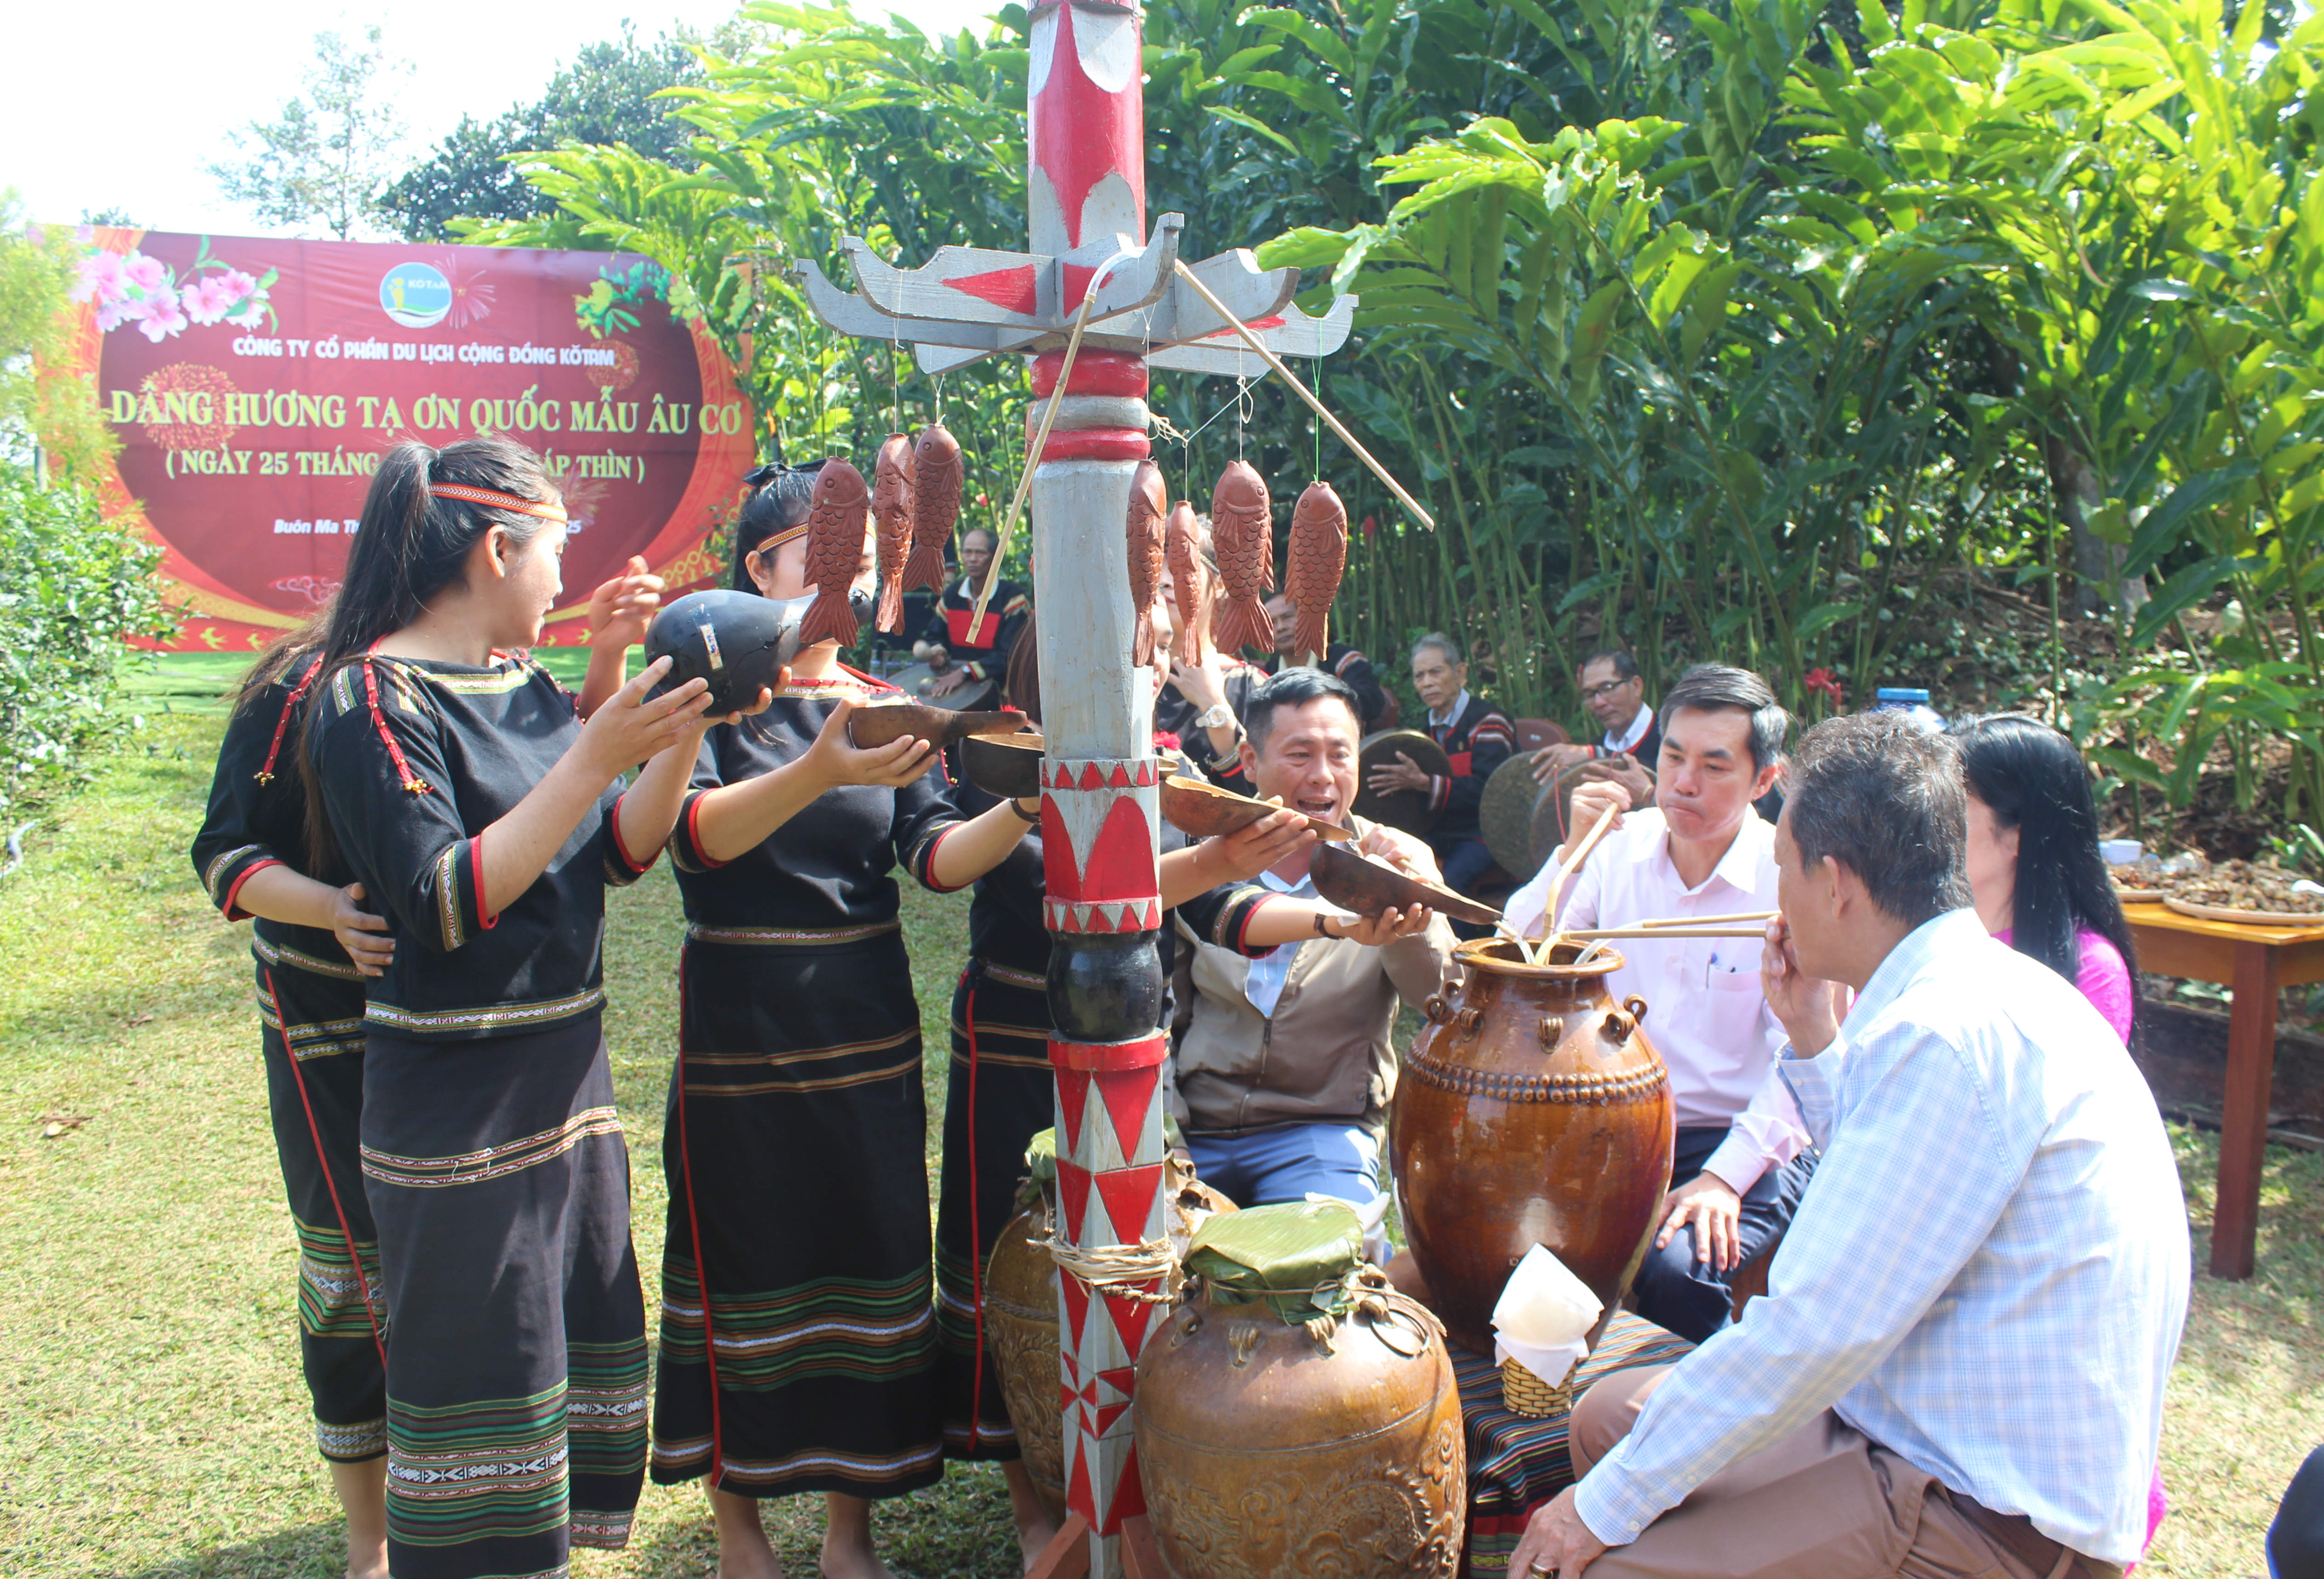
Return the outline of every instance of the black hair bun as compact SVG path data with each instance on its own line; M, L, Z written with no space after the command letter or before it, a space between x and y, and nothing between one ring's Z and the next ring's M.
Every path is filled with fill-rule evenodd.
M659 696L697 677L709 681L710 714L719 716L752 706L761 688L774 685L779 669L797 653L796 633L806 599L775 602L751 593L719 588L686 595L660 610L650 623L644 642L648 662L671 656L673 667L650 695Z

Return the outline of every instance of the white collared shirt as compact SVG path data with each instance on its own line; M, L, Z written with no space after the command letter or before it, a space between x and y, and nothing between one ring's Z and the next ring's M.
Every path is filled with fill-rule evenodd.
M1244 993L1250 1003L1262 1016L1271 1019L1287 982L1288 974L1300 945L1287 942L1250 960ZM1271 891L1291 897L1312 899L1317 897L1311 877L1304 877L1296 883L1287 882L1270 871L1262 871L1257 880Z
M1708 1159L1705 1169L1743 1194L1767 1170L1797 1156L1810 1140L1796 1106L1775 1066L1784 1035L1765 1001L1759 974L1762 944L1756 938L1615 941L1625 965L1607 978L1608 991L1618 1001L1636 994L1648 1004L1644 1029L1668 1069L1680 1127L1727 1127L1730 1133ZM1568 885L1558 924L1572 928L1625 926L1644 920L1772 910L1777 904L1773 826L1747 808L1733 841L1708 879L1688 889L1669 856L1667 821L1659 808L1625 813L1622 827L1606 836ZM1507 922L1526 937L1539 933L1545 900L1563 849L1505 905Z
M1783 1057L1823 1154L1770 1271L1769 1294L1683 1360L1647 1401L1632 1429L1575 1489L1575 1511L1601 1540L1626 1544L1703 1481L1830 1408L1859 1432L1997 1514L2019 1514L2073 1552L2120 1566L2140 1556L2168 1379L2187 1312L2190 1270L2187 1211L2172 1149L2146 1082L2108 1026L2066 978L1988 937L1972 910L1942 914L1905 937L1874 971L1835 1040L1815 1058Z
M1604 734L1602 744L1610 752L1629 753L1641 743L1653 726L1655 716L1652 706L1642 704L1627 731L1618 739L1610 730Z
M1458 721L1467 709L1471 700L1471 695L1464 687L1459 690L1450 705L1449 711L1441 716L1432 709L1428 716L1429 729L1447 728Z

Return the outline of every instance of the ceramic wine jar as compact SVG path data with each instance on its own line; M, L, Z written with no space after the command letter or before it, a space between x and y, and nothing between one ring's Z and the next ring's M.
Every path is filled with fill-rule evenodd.
M1346 1315L1290 1325L1261 1305L1216 1306L1200 1292L1149 1339L1138 1364L1135 1436L1148 1511L1159 1554L1174 1579L1306 1579L1332 1575L1452 1579L1459 1569L1465 1520L1465 1455L1458 1389L1441 1326L1421 1306L1388 1289L1375 1271Z
M1673 1160L1674 1105L1665 1066L1641 1030L1648 1005L1635 996L1617 1005L1603 983L1623 960L1606 949L1589 965L1573 965L1580 946L1558 944L1549 965L1528 965L1517 943L1494 939L1468 942L1455 951L1464 979L1452 997L1429 1000L1426 1024L1403 1061L1390 1122L1389 1152L1405 1233L1434 1307L1458 1344L1482 1353L1492 1352L1491 1314L1510 1272L1535 1242L1547 1246L1603 1303L1609 1317L1639 1266L1657 1223Z

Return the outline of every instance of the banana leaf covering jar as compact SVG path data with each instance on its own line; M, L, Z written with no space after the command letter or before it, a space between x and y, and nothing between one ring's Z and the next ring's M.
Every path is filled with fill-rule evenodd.
M1336 1579L1402 1574L1452 1579L1462 1549L1466 1459L1455 1376L1441 1324L1361 1260L1361 1228L1353 1209L1338 1201L1260 1206L1210 1219L1195 1232L1185 1260L1190 1299L1148 1342L1138 1363L1134 1432L1146 1501L1161 1557L1176 1579Z

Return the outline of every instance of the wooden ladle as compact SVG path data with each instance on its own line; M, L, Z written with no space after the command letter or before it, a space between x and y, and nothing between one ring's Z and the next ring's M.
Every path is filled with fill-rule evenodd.
M1204 838L1232 833L1285 808L1280 803L1244 796L1196 779L1174 774L1163 779L1160 790L1161 815L1174 826L1193 837ZM1351 830L1312 815L1306 822L1324 841L1353 841L1358 836Z
M940 749L972 735L1010 735L1024 730L1029 721L1024 713L1012 707L995 711L959 712L901 698L866 703L853 710L848 724L850 741L856 749L872 749L913 735Z
M1391 907L1405 910L1421 905L1456 919L1489 926L1501 920L1501 912L1432 882L1419 879L1356 850L1319 845L1311 859L1309 874L1319 897L1335 906L1366 917L1377 916Z

